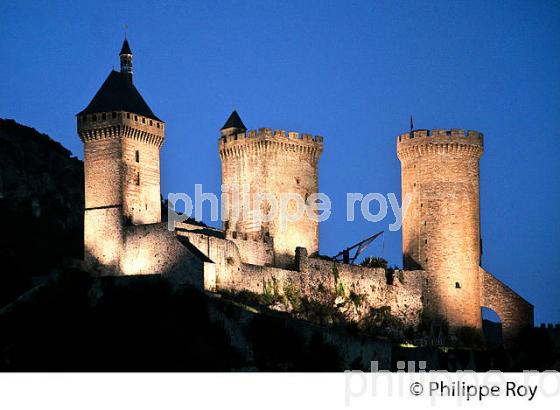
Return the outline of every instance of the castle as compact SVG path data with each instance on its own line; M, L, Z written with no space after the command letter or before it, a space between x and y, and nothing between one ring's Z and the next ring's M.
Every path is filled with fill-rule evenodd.
M226 204L223 229L216 229L185 221L176 223L172 232L162 220L160 194L160 149L165 139L165 123L152 112L134 85L132 52L126 38L120 51L121 70L111 72L88 106L76 116L78 133L84 145L85 189L84 264L89 271L99 275L129 275L158 274L167 276L174 285L192 284L207 291L249 292L264 293L272 282L276 292L282 293L293 287L308 298L320 300L325 289L342 289L340 296L359 295L366 311L385 307L406 326L418 328L423 320L445 321L451 329L482 328L481 307L493 308L502 321L504 343L511 343L524 327L533 325L533 306L481 267L479 160L483 152L483 135L477 131L451 130L417 130L397 136L397 154L402 166L402 197L412 194L412 200L403 217L403 269L389 281L384 268L370 268L318 258L319 245L318 222L306 216L281 228L278 218L256 226L231 210L230 200ZM222 183L226 185L247 185L250 192L268 192L275 196L285 192L295 192L306 198L318 192L318 162L323 149L323 137L264 128L249 132L235 110L221 129L218 145L222 166ZM249 202L249 212L259 205Z

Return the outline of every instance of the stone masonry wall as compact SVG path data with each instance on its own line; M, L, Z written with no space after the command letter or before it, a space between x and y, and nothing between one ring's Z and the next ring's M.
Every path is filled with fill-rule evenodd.
M275 258L274 262L276 266L288 267L293 260L295 247L303 246L311 253L318 252L318 223L304 214L302 218L295 222L283 219L279 216L261 224L254 224L251 218L259 205L252 201L254 194L273 194L278 204L280 193L298 193L305 201L310 195L318 193L318 162L323 146L322 137L278 130L273 133L271 129L263 128L256 131L222 136L219 141L219 150L222 163L222 183L228 187L243 190L244 185L249 187L247 201L244 200L245 193L240 195L241 203L247 203L249 220L245 220L240 212L237 216L232 207L231 194L226 195L228 206L225 214L227 220L225 229L262 237L272 236ZM265 215L272 207L264 201L259 208ZM297 211L294 202L289 202L288 213L292 214Z
M84 146L85 205L84 219L84 259L88 268L101 274L114 274L118 272L119 261L122 244L122 200L123 196L122 183L122 170L120 163L122 144L120 139L116 138L89 141Z
M498 315L502 323L502 334L505 347L511 346L517 336L522 330L532 327L534 314L532 305L504 284L482 268L480 268L481 294L480 298L482 306L487 307L495 311Z
M401 320L404 326L411 326L415 328L420 324L422 312L422 293L425 280L425 271L410 271L397 273L394 278L393 284L387 284L385 270L381 268L366 268L359 266L342 264L315 258L303 257L298 258L298 270L293 270L244 264L230 270L230 274L220 278L216 289L237 292L246 290L259 294L265 293L265 287L275 286L280 294L285 293L289 287L296 290L303 297L320 302L326 300L326 293L337 292L342 299L349 299L351 292L362 300L362 307L355 312L354 318L358 321L368 313L370 308L390 307L391 315ZM336 275L332 267L336 265Z
M238 247L241 259L242 262L250 264L266 266L270 266L274 265L274 256L273 241L271 237L257 237L233 231L225 231L226 239L227 239L233 242Z
M216 281L219 282L224 276L228 275L230 270L237 267L241 264L241 258L237 246L231 241L224 238L222 232L214 229L186 223L176 223L175 231L175 235L185 238L187 240L215 264L215 269Z
M160 274L172 278L177 284L189 283L202 288L213 289L215 285L215 270L212 262L200 257L179 241L174 232L168 231L166 222L157 224L141 225L126 227L124 248L120 262L122 274L127 275Z
M198 249L211 260L216 264L216 270L217 280L230 274L230 270L234 266L238 267L241 263L246 263L258 265L266 265L270 266L273 262L273 251L271 242L254 237L247 236L241 233L229 231L225 233L222 231L207 227L182 222L176 224L176 234L186 238Z
M94 140L84 144L84 166L85 188L85 209L121 205L123 196L121 159L122 141L118 138Z
M135 224L152 223L161 221L159 169L159 150L164 140L164 123L126 112L107 112L78 116L78 132L84 145L85 211L84 223L85 259L87 265L100 274L118 274L119 260L123 251L124 241L123 234L124 224L128 221Z
M101 208L86 210L84 214L84 261L88 270L101 275L112 275L119 274L120 259L123 247L123 234L122 207L118 207Z
M455 129L449 130L420 130L398 136L397 151L402 167L402 198L411 197L410 205L403 216L403 261L405 269L425 269L428 273L428 286L426 294L426 309L430 316L447 320L451 328L467 326L481 329L478 268L480 263L480 207L479 160L483 151L483 136L478 132Z
M123 175L124 179L123 184L125 189L123 206L124 208L124 215L130 219L133 224L147 224L161 222L160 175L160 147L140 139L124 138L122 155L123 165Z
M185 223L176 223L176 234L185 238L215 264L216 280L216 289L234 292L248 291L258 294L263 294L266 287L275 286L278 292L284 294L289 287L295 288L302 297L319 302L326 302L330 294L337 291L342 298L348 300L351 294L359 297L363 305L354 315L354 319L358 320L368 313L370 308L378 308L389 307L391 315L402 321L405 326L417 327L421 323L423 307L423 294L426 282L426 273L422 271L399 271L395 273L392 284L388 284L385 270L381 268L367 268L359 266L337 263L307 256L306 249L298 248L296 255L290 264L296 270L290 270L276 267L245 263L236 243L219 235L223 232L213 229Z

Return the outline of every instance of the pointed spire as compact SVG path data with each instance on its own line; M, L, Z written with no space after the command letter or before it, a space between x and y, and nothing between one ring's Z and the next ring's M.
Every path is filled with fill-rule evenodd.
M121 49L120 54L121 55L125 54L132 55L132 53L128 42L126 37L126 35Z
M132 66L132 57L133 57L126 35L120 52L120 69L121 73L126 73L130 75L130 80L132 80L133 69Z
M236 110L234 110L231 114L228 119L224 125L221 129L222 131L227 129L234 128L241 131L246 131L246 128Z

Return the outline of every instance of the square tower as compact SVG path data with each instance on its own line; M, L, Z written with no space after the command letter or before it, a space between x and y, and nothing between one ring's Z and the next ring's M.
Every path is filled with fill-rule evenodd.
M126 225L135 225L161 222L160 175L160 149L164 140L164 124L150 109L134 85L132 79L132 54L126 38L121 51L121 72L112 71L87 107L77 115L78 133L84 145L85 205L84 219L85 261L93 269L97 269L104 274L119 273L123 242L123 230Z

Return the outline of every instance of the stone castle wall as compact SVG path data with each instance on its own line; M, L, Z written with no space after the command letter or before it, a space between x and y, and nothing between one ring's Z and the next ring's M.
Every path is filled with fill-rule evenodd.
M241 260L244 263L266 266L275 266L275 257L273 245L273 237L265 236L260 237L246 234L234 231L225 231L225 238L233 242L238 248Z
M422 294L425 275L424 271L412 271L396 273L392 284L388 284L385 269L379 268L368 268L329 261L297 255L296 264L297 271L279 268L253 265L242 263L230 270L228 275L221 277L218 282L217 289L235 292L248 291L258 294L269 292L271 287L280 294L295 292L301 297L320 302L331 303L330 296L334 293L343 301L360 300L360 306L356 306L356 310L353 315L354 319L359 320L369 313L371 309L390 308L390 314L401 321L404 326L418 327L422 318Z
M267 249L268 244L250 240L229 239L221 235L221 231L186 223L176 223L176 234L186 238L215 264L216 280L216 289L235 293L245 291L262 294L270 290L271 285L280 294L295 290L301 297L318 302L333 303L328 299L334 293L338 292L339 296L348 301L351 294L360 299L363 305L355 312L354 318L358 320L370 312L370 308L378 309L389 306L391 315L402 321L405 326L416 327L420 324L423 304L422 299L425 282L425 271L399 271L394 275L392 284L388 284L385 269L364 267L339 263L307 256L306 249L298 248L290 264L294 269L290 270L278 267L247 263L248 256L238 248L239 243L253 244L261 252Z
M434 289L428 285L431 279L430 273L422 270L404 270L395 272L390 283L387 278L385 269L364 267L339 263L307 256L307 252L301 248L296 251L292 265L295 269L287 269L245 262L252 257L244 255L238 247L239 243L253 244L263 252L267 245L252 240L226 239L222 231L185 223L178 223L176 234L186 238L213 262L210 273L193 277L208 290L226 291L236 293L246 291L261 295L273 291L282 296L295 291L300 297L322 303L332 303L330 297L334 293L340 296L341 303L350 301L354 297L359 297L361 306L355 310L351 316L355 320L363 319L372 309L389 308L392 316L401 322L403 326L417 328L422 322L426 299L428 303ZM510 345L520 331L533 324L533 306L489 273L480 268L478 294L476 298L477 310L480 318L482 305L493 309L501 318L505 345ZM216 286L208 289L202 281ZM463 303L463 299L456 299L457 304ZM215 283L207 278L215 278Z
M124 230L124 239L120 261L120 272L124 275L145 275L158 274L168 277L175 286L187 284L194 285L202 289L215 290L216 280L216 272L215 265L210 259L206 258L194 247L189 244L180 241L175 233L167 229L167 223L150 224L127 226Z
M238 266L241 262L241 258L239 250L235 243L226 239L220 231L210 228L203 227L186 223L177 223L175 229L175 234L179 237L185 238L187 240L215 264L215 268L216 281L220 281L229 271L234 266Z
M475 131L433 129L415 131L401 135L397 140L397 152L402 168L402 199L411 194L410 205L403 217L403 259L404 269L425 269L428 273L428 285L426 295L426 305L429 316L445 318L451 327L467 326L481 329L478 270L480 261L480 211L479 160L483 151L483 135Z
M84 213L84 261L88 270L101 275L115 275L120 274L120 260L124 235L123 228L122 208L119 206L114 207L110 207L90 209L86 209Z
M480 298L482 306L487 307L495 311L498 315L502 324L502 335L505 346L511 346L519 334L527 328L533 327L534 310L533 305L528 302L511 289L482 268L480 268L480 287L481 293Z
M247 202L243 201L245 193L240 195L241 203L247 203L249 220L244 219L242 211L236 215L232 208L231 194L226 196L228 203L225 214L226 220L225 229L259 237L272 236L275 258L274 263L278 266L288 267L293 259L295 247L300 246L307 248L311 254L319 250L318 222L305 215L296 222L284 219L280 216L262 224L256 224L251 221L252 212L259 209L265 214L271 209L265 200L260 205L252 200L255 193L268 193L273 194L278 204L282 193L299 194L305 201L310 195L318 193L318 162L323 146L323 137L282 131L263 128L256 131L248 131L244 133L224 135L219 139L219 150L222 163L222 183L229 187L236 187L241 191L245 185L249 187ZM288 204L288 213L293 214L297 211L293 201Z

